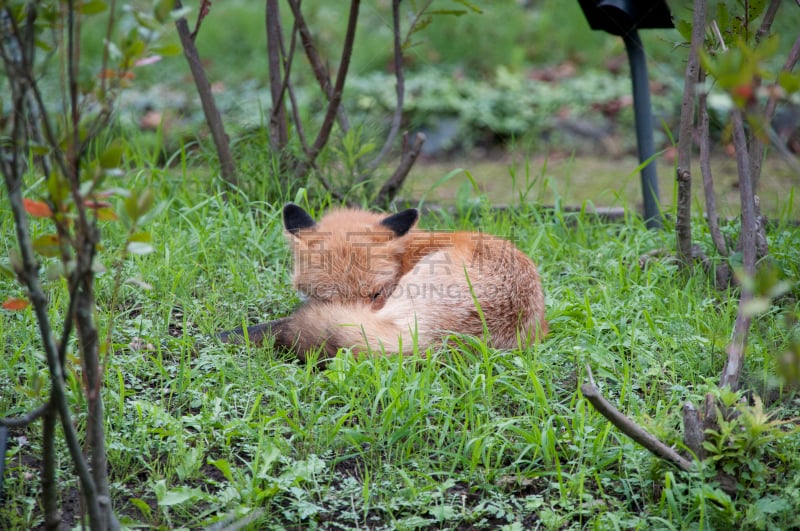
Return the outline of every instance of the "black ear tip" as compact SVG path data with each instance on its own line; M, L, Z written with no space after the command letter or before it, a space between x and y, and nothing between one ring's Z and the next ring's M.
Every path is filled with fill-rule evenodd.
M390 229L399 237L404 235L412 228L419 218L419 212L416 208L411 208L392 215L382 220L381 224Z
M289 232L293 234L302 229L314 227L316 223L312 217L302 208L292 203L287 203L283 209L283 221L285 229Z

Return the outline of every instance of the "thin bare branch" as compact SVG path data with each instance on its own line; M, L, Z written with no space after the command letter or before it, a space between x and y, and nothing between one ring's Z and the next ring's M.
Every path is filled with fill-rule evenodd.
M693 140L694 102L699 75L699 51L704 41L705 30L706 4L705 0L700 0L695 2L690 49L685 73L683 98L681 108L678 145L678 160L676 168L676 176L678 187L676 226L677 253L680 260L684 265L690 264L692 260L691 219L691 161Z
M110 55L110 46L114 24L116 11L116 0L111 0L109 8L109 17L106 27L105 42L103 46L103 50L101 62L101 72L105 72L108 70L108 66ZM100 78L100 94L105 97L107 90L107 85L109 76L101 75Z
M194 30L191 33L191 37L192 41L195 41L200 29L202 23L206 16L209 14L211 6L211 0L201 0L201 2Z
M403 184L407 176L420 154L421 150L426 138L423 133L418 133L415 137L413 145L409 145L407 132L403 139L403 152L399 166L394 173L381 188L376 198L377 204L387 206L395 196Z
M286 68L282 67L283 49L283 39L278 0L266 0L266 27L269 81L272 104L269 123L270 141L274 148L281 152L287 147L289 139L285 107L283 98L285 88L289 85L288 70L291 60L285 62Z
M293 88L289 83L287 86L287 90L291 104L292 110L292 118L295 124L295 131L301 144L304 153L308 154L310 151L299 112L299 108Z
M45 403L19 417L12 417L0 418L0 426L11 427L25 427L44 415L51 407L51 402L45 402Z
M360 183L366 181L374 170L378 167L389 152L395 140L397 134L401 125L404 102L404 76L403 57L400 30L400 22L399 5L402 0L392 0L392 6L394 51L394 66L396 82L396 106L393 115L390 129L385 142L380 152L367 166L364 173L358 182Z
M327 69L315 46L308 26L301 9L300 0L288 0L291 9L294 17L307 58L320 87L330 103L335 98L335 91L331 84ZM340 127L343 132L347 132L350 128L349 122L344 109L337 105L337 117ZM353 5L351 2L351 14ZM344 60L344 51L342 60Z
M748 151L742 111L735 108L731 113L731 119L734 145L736 152L737 168L739 176L739 185L742 222L740 240L743 256L743 266L745 274L752 275L755 271L756 254L755 250L756 226L756 213L755 196L752 181L749 174L750 164L750 155Z
M42 454L41 475L42 497L45 525L46 530L57 530L61 523L61 517L58 505L58 495L55 475L57 466L55 442L56 436L55 431L58 415L56 409L47 409L43 419L42 440Z
M684 471L690 471L693 467L693 463L679 455L676 451L659 440L621 412L605 399L597 388L590 384L583 384L580 389L584 396L594 407L600 413L621 431L653 454L674 464Z
M351 0L345 39L336 80L320 130L307 156L307 160L301 162L296 169L299 175L305 174L314 162L329 138L341 101L352 53L360 5L360 0ZM297 12L299 12L299 5L297 0L289 0L293 6L297 3ZM300 30L302 39L303 30L301 25Z
M698 110L700 122L699 140L700 160L700 167L702 176L705 200L707 221L712 240L719 254L726 257L729 253L727 244L720 230L716 202L712 172L710 162L711 157L709 123L709 116L707 106L707 93L704 86L699 90L698 101ZM705 72L700 72L698 85L703 85L705 78Z
M223 121L212 92L210 83L200 60L199 55L191 34L185 17L180 17L175 22L185 56L197 88L201 103L216 149L220 164L220 169L224 180L234 186L238 184L233 156L230 150L229 138L225 131ZM179 10L182 6L180 0L175 0L175 8Z
M771 0L762 20L762 22L755 35L755 42L758 43L769 34L777 12L782 0Z
M792 71L800 59L800 36L798 36L793 45L788 56L783 68L785 71L790 72Z
M750 170L754 188L757 188L761 173L761 166L762 160L766 152L763 137L765 132L757 128L753 128L750 135L751 165ZM774 131L769 125L776 111L780 90L771 90L764 111L762 119L764 125L767 129L766 134L776 147L778 151L782 153L786 160L793 160L785 146L778 141L777 136ZM788 72L792 71L800 59L800 36L798 36L791 49L783 66L783 71ZM773 84L773 88L777 88L777 80Z
M741 207L741 226L739 244L741 248L744 274L750 276L754 275L757 250L756 241L756 207L752 180L749 172L750 164L741 109L734 109L731 114L734 144L736 151ZM753 297L752 289L748 283L743 283L731 342L727 349L728 356L720 380L720 387L728 386L733 390L738 389L740 374L743 367L746 343L751 323L751 317L747 310L748 303Z

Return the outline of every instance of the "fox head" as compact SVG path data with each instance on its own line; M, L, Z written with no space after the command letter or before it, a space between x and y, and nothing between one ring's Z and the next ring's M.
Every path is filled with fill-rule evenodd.
M294 283L297 290L310 301L366 304L376 309L381 308L394 289L401 275L402 260L410 237L409 232L417 222L420 213L415 209L410 209L388 216L355 209L335 210L325 215L317 222L299 206L289 203L283 208L283 223L292 247L294 262Z

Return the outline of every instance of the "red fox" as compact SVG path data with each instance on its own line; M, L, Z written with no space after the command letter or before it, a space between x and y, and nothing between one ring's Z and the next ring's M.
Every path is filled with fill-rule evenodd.
M415 345L421 351L454 333L480 336L487 331L490 344L497 348L510 348L543 338L549 330L544 316L544 295L536 265L509 241L494 236L470 232L430 232L413 229L419 218L417 209L410 209L388 216L355 209L334 210L316 221L300 207L290 203L283 208L283 222L294 257L294 285L306 302L290 316L248 328L249 340L259 343L272 336L277 346L291 349L304 359L307 352L322 348L324 355L333 356L341 348L350 348L357 353L411 353ZM244 331L240 329L218 335L225 342L239 340Z

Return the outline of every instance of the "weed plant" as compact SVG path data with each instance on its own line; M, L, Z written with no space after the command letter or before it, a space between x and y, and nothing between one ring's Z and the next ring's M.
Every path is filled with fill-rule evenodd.
M618 407L668 443L681 447L681 406L687 399L697 403L716 386L736 309L735 292L719 292L701 270L682 272L668 260L639 261L650 250L675 248L671 231L651 232L634 216L614 224L599 223L588 214L540 208L535 174L518 175L520 206L498 211L474 194L463 194L455 210L424 213L423 228L480 230L508 237L539 264L545 287L551 334L542 344L509 351L492 350L481 338L454 336L440 347L406 357L381 355L358 360L345 351L326 363L313 359L304 365L268 347L222 345L213 339L214 332L288 314L299 302L290 285L289 253L282 234L280 211L284 201L297 201L316 215L329 199L309 199L304 189L282 187L270 161L242 160L262 188L221 196L208 174L189 165L185 153L176 156L175 171L149 170L149 154L132 152L130 179L152 188L162 204L148 225L157 251L125 264L141 282L125 284L116 307L110 308L111 276L98 276L98 315L106 326L114 322L112 351L108 357L104 392L113 502L125 525L160 529L197 528L244 519L255 529L392 529L580 529L786 528L800 526L795 508L800 504L800 438L794 425L798 405L776 377L774 354L784 351L793 331L785 317L799 317L800 231L786 222L770 226L772 258L792 288L756 320L747 359L748 395L762 410L720 427L710 459L723 462L732 490L705 464L692 473L679 473L631 442L591 408L578 391L590 366L602 391ZM46 368L36 339L31 311L0 314L0 412L17 415L42 403ZM11 431L0 528L27 529L42 525L38 496L40 428ZM0 210L0 250L6 257L14 239L9 211ZM76 503L75 480L65 461L59 473L65 503ZM72 400L81 400L79 364L74 359L69 378ZM65 305L64 286L55 280L48 287L52 307ZM111 241L125 237L111 224L102 235ZM0 287L5 294L18 288L2 277ZM723 397L734 407L740 395Z

